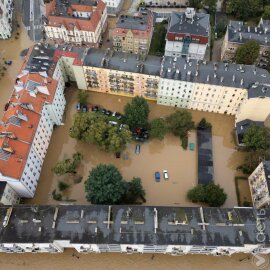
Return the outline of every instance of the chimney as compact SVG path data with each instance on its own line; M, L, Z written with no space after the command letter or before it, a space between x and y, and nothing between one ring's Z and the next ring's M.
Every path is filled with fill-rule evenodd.
M233 78L232 79L234 83L235 81L235 74L233 74Z
M264 29L264 33L267 34L268 28L269 27L265 27Z
M216 72L214 72L214 78L218 77L217 76Z
M257 27L255 27L255 33L257 33Z
M239 33L239 38L241 42L242 40L242 33Z
M224 79L223 75L222 77L221 75L220 82L222 83Z
M240 84L243 85L244 81L242 77Z
M253 73L254 71L254 75L256 75L257 71L255 67Z
M209 75L207 75L207 83L209 80Z
M250 32L250 26L248 26L248 32Z

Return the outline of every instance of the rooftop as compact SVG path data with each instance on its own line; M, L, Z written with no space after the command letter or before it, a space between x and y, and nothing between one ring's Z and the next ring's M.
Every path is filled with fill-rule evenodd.
M249 41L250 40L255 40L259 42L261 46L263 46L270 47L270 21L262 20L262 18L260 22L257 27L253 27L245 25L243 21L230 21L228 27L228 40L231 42L236 43L243 44Z
M195 13L194 9L190 8L188 8L185 12L181 12L177 13L175 12L171 14L170 20L168 28L168 32L173 33L196 35L208 37L209 35L210 22L209 19L210 18L208 14L200 13Z
M266 70L258 68L252 65L248 66L248 65L231 64L219 62L214 62L191 60L184 58L179 58L167 56L163 58L162 65L161 77L169 79L180 80L200 83L204 83L216 85L222 85L235 88L250 88L250 96L254 96L260 92L256 90L256 88L251 87L255 82L257 86L258 85L263 84L269 84L269 72ZM270 98L270 91L266 91L266 95Z
M233 208L227 209L223 208L169 207L134 206L100 206L94 205L82 206L78 205L60 206L56 206L16 205L13 209L6 227L2 226L9 207L0 207L0 243L51 243L55 240L68 240L72 243L107 244L133 244L156 245L189 245L212 246L242 246L250 244L260 244L257 239L259 221L256 209L248 208ZM270 225L270 220L264 220L265 228L265 245L269 247ZM270 210L266 209L266 216L270 216Z
M160 72L161 60L163 58L152 56L147 56L145 60L142 60L139 55L130 54L119 52L114 52L111 50L105 50L92 48L88 50L83 63L85 66L89 66L103 68L108 69L125 71L130 72L147 74L157 76L159 76Z

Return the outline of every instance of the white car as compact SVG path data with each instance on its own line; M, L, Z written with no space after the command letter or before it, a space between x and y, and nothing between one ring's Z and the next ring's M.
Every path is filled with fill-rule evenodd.
M169 178L168 171L167 170L163 170L163 175L165 180L168 180Z

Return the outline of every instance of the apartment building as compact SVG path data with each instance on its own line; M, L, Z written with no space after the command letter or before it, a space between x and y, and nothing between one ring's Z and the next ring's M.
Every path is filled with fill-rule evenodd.
M1 207L0 212L0 232L0 252L10 253L39 252L48 252L52 253L63 252L65 248L72 248L81 253L93 253L114 252L128 254L134 254L152 253L172 255L201 254L217 256L224 255L230 255L242 252L249 254L270 252L269 238L270 234L270 226L267 218L270 214L270 209L236 208L210 208L188 207L167 207L133 206L77 205L41 206L18 205L13 207Z
M14 4L13 0L1 0L0 3L0 39L7 39L11 37L12 29L12 18L14 6Z
M96 1L92 0L78 1L80 0L68 0L64 1L58 0L54 0L46 5L46 11L45 30L47 39L52 42L58 44L71 44L76 46L99 47L102 41L102 36L106 29L107 25L107 13L106 4L101 0Z
M157 103L163 105L203 111L213 112L217 113L235 115L240 112L240 107L246 102L251 103L247 100L252 97L259 99L261 94L260 91L251 91L255 89L251 87L250 93L248 90L253 83L257 81L257 83L264 84L268 83L268 79L269 73L265 70L261 69L257 69L252 66L235 65L233 64L208 62L206 61L187 60L183 58L169 57L164 57L161 66L161 71L158 95ZM266 104L262 110L265 114L260 117L264 119L269 112ZM246 112L244 116L244 108L242 111L243 117L248 117ZM243 120L241 115L239 119ZM269 99L267 102L269 106Z
M123 5L124 0L104 0L104 3L105 1L107 7L107 11L108 15L115 16L120 12Z
M153 33L153 27L154 19L152 14L149 10L145 10L141 12L132 16L130 15L120 15L120 16L117 22L116 28L112 30L113 45L113 49L116 51L131 53L145 55L147 55L150 48L151 41Z
M270 161L262 161L254 171L248 178L253 205L256 208L268 207L270 203Z
M2 119L0 127L0 181L6 182L20 197L33 198L39 179L43 162L48 148L54 125L60 125L66 103L64 95L64 90L65 84L59 64L54 62L52 58L54 51L35 45L29 52L14 85L14 89L9 101L5 107L6 110Z
M188 0L169 1L165 0L151 0L153 1L147 0L143 0L146 6L153 7L158 7L162 6L171 7L177 7L181 6L182 7L186 7L188 4Z
M156 100L158 91L160 67L162 58L150 56L144 57L132 54L127 54L110 50L90 49L85 56L83 64L84 77L76 78L77 83L79 88L112 94L122 95L131 97L138 96L142 96L151 100Z
M200 13L195 12L194 8L187 8L185 12L172 13L169 21L168 29L166 39L165 56L181 57L187 57L193 59L203 60L208 46L210 41L210 22L208 14Z
M221 51L221 60L230 60L234 58L237 49L242 45L251 40L255 40L259 42L260 46L260 55L267 51L270 51L270 37L269 33L270 29L270 20L265 20L261 19L258 26L254 27L248 26L242 21L230 21L227 27L227 31L224 39Z
M20 200L20 198L16 192L5 182L0 182L0 205L8 205L19 204Z

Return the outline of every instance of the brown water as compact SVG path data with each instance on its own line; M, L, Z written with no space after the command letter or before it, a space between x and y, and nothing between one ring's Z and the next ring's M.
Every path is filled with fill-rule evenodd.
M197 151L185 151L181 148L179 139L169 133L163 141L153 140L142 144L140 154L136 155L134 151L136 143L130 143L127 148L123 153L121 159L116 159L114 155L98 150L96 146L79 142L69 137L68 133L72 123L72 117L76 112L75 107L77 94L73 89L69 89L66 95L68 105L65 116L65 125L56 128L53 134L44 164L35 198L26 202L41 204L52 203L56 203L51 196L52 191L56 188L59 180L69 183L71 187L63 193L64 199L71 199L76 200L76 203L87 203L84 191L84 183L91 169L100 163L111 163L118 167L125 179L129 180L135 176L141 178L146 192L146 204L151 205L178 205L189 206L194 205L186 199L186 192L197 184ZM225 190L228 195L228 199L224 206L229 207L237 205L236 195L234 181L235 169L242 161L242 153L235 151L231 133L233 127L234 117L192 111L194 120L197 122L204 117L213 124L213 145L215 182L221 185ZM83 176L83 181L78 184L74 184L72 178L68 175L60 177L55 176L51 171L51 169L57 161L73 156L71 155L77 151L83 154L84 158L78 173ZM99 93L90 93L89 100L94 104L98 104L113 111L118 111L122 112L124 105L130 100L129 98L110 95L105 96ZM157 105L155 102L149 102L151 111L150 118L167 115L173 112L174 108ZM158 184L154 179L154 171L162 172L165 168L169 173L169 181L162 180ZM195 133L191 132L188 142L196 143ZM123 154L128 155L128 160L123 160Z
M18 74L19 69L20 69L23 62L19 55L22 50L27 48L33 45L33 42L28 39L27 33L21 22L20 24L21 26L17 30L12 36L9 40L0 40L0 65L4 64L3 58L10 60L13 62L11 66L4 65L7 69L4 76L0 76L0 119L3 114L3 109L11 94L12 89L15 81L15 79ZM15 40L15 33L20 32L19 39Z
M236 270L241 269L250 270L259 269L254 267L247 255L243 254L238 255L234 255L231 257L215 257L203 255L190 255L179 257L172 257L172 256L157 254L153 258L151 254L138 255L110 254L94 254L86 255L78 254L79 259L72 257L73 250L67 250L62 254L53 255L49 254L0 254L0 263L1 269L18 270L18 269L37 270L35 269L42 270L52 269L59 270L86 270L90 269L101 270L105 269L114 270L139 270L137 269L146 270L150 269L161 270L165 270L169 269L174 270L205 270L217 270L215 269L223 270L232 269Z

